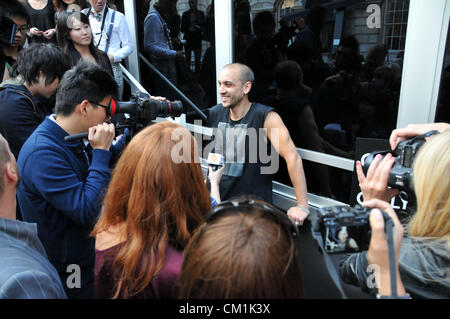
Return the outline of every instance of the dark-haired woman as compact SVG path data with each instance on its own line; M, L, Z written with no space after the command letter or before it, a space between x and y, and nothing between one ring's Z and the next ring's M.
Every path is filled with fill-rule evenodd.
M54 7L56 12L69 11L69 12L74 11L80 11L86 7L86 2L83 0L53 0Z
M93 43L93 36L88 17L84 14L80 12L58 12L57 27L57 36L58 44L70 59L72 66L78 63L80 59L96 63L104 68L113 75L113 72L107 55L103 52L97 49Z

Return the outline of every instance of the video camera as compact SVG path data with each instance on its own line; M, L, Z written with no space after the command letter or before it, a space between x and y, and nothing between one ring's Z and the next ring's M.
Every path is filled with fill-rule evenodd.
M7 17L3 16L0 16L0 45L10 45L14 43L15 35L17 31L17 26L12 20Z
M119 129L127 127L132 131L131 137L145 127L152 121L158 117L170 117L168 116L176 117L180 116L183 111L183 104L179 101L174 101L164 100L162 101L151 99L147 93L139 92L131 97L129 102L117 102L113 100L111 102L109 113L112 117L114 114L125 113L131 115L115 127Z
M357 205L355 207L345 206L337 206L322 208L318 212L316 217L312 221L312 231L316 234L315 238L321 238L323 248L328 253L332 253L357 252L367 250L369 246L371 235L371 230L369 220L370 212L372 208L368 208ZM381 211L385 221L390 220L390 216L386 212Z
M131 116L125 118L121 123L115 123L116 135L121 134L124 128L128 128L131 132L128 136L130 139L138 132L146 126L157 117L177 117L182 114L183 108L181 101L157 100L151 99L149 95L143 92L139 92L131 97L130 101L126 102L118 102L112 99L106 113L113 117L115 114L126 113ZM69 141L81 139L88 137L88 132L66 136L64 141Z
M413 179L412 166L415 158L421 146L426 142L426 138L440 132L436 131L430 131L422 135L400 142L394 151L377 151L370 153L364 154L361 159L361 162L364 173L366 174L372 162L377 155L380 154L384 157L389 153L395 158L395 163L391 169L388 181L388 186L404 191L413 191Z

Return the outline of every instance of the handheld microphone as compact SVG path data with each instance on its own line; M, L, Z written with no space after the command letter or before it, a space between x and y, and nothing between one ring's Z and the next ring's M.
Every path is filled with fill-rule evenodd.
M213 171L215 171L219 168L224 165L224 158L222 154L216 153L209 153L207 161L208 165L210 165L211 166Z

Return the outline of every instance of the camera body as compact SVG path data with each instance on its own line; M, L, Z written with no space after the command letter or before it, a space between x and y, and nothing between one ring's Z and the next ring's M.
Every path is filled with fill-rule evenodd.
M377 155L381 154L383 158L389 153L395 158L395 162L390 172L388 180L388 186L404 191L413 191L413 178L412 167L415 157L422 145L426 142L426 138L432 135L440 133L437 131L430 131L425 134L400 142L394 151L377 151L366 154L361 158L362 167L365 174L366 174L372 162Z
M312 222L312 230L317 236L322 239L322 246L327 253L338 253L363 251L368 249L370 241L371 231L369 221L370 212L371 208L362 207L358 205L354 207L346 206L334 206L319 209L316 217ZM383 216L388 214L383 212Z
M125 113L130 114L130 117L125 119L125 126L130 127L135 131L138 131L146 126L157 117L177 117L182 114L183 108L181 101L157 100L151 99L149 94L139 92L131 97L130 101L118 103L111 105L111 115L119 113Z

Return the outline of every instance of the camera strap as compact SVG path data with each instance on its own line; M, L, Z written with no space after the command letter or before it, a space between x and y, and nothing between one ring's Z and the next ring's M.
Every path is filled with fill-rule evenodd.
M385 218L385 231L387 236L388 246L389 268L390 272L391 290L391 296L395 298L397 294L396 261L395 253L394 238L393 227L394 229L394 223L390 217L388 218L390 219Z

